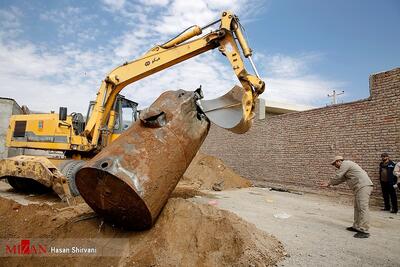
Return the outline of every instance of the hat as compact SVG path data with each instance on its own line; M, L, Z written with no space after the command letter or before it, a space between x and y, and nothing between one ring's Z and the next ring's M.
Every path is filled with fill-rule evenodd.
M389 156L388 153L385 152L381 154L381 157L388 157Z
M339 160L343 160L345 159L341 156L335 156L334 160L331 162L331 165L334 165L335 162Z

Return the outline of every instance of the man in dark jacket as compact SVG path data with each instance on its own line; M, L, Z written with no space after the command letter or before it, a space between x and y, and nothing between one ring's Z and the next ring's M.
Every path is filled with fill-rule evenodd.
M389 211L392 206L391 213L397 213L398 211L397 199L396 190L394 186L397 185L397 178L394 174L393 171L395 167L395 163L390 160L388 153L382 153L381 156L382 160L379 167L380 181L384 203L384 210ZM390 204L391 201L391 206Z

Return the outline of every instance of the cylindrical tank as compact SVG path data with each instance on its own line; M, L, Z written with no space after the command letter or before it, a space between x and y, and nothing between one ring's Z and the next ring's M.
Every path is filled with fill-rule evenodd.
M76 175L76 185L82 197L92 209L107 220L128 229L146 229L151 227L177 184L199 149L208 132L210 124L208 120L198 107L196 103L202 93L198 91L192 92L179 90L165 92L147 109L141 112L140 119L136 122L118 138L83 166Z

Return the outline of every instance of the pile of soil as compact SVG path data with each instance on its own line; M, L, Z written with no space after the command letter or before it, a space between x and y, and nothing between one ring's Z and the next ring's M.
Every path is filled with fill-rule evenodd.
M120 255L112 257L86 256L80 257L72 255L60 257L27 256L2 258L2 265L8 266L15 265L36 265L45 266L62 265L67 266L78 265L115 266L219 266L274 266L283 256L283 246L275 237L269 235L232 213L218 209L210 205L200 205L181 198L171 198L163 210L154 227L147 231L137 232L130 232L117 228L110 224L103 222L101 218L97 217L84 202L70 207L58 205L34 204L23 206L11 200L0 198L0 238L47 238L54 240L64 241L68 238L80 239L89 238L122 238L129 242Z
M85 239L106 240L107 246L99 245L102 251L111 247L117 247L121 248L113 256L103 257L99 254L88 256L78 256L74 255L45 257L41 256L6 257L1 259L4 265L36 265L47 266L60 265L135 266L273 266L285 255L282 244L274 237L258 229L252 224L245 221L233 213L219 209L211 205L197 204L185 199L197 196L209 196L203 190L221 190L248 187L252 185L250 181L238 175L229 168L219 159L199 152L187 170L162 211L156 223L150 230L139 232L127 231L106 222L91 210L89 206L80 198L76 198L72 207L60 202L48 203L35 198L40 204L31 204L24 206L14 201L0 197L0 239L12 238L19 239L27 238L34 239L42 238L59 242L61 246L68 240L81 240Z
M219 191L229 189L250 187L252 184L249 180L244 178L237 174L231 169L224 164L223 161L215 157L199 152L193 160L178 184L178 186L187 186L195 189L206 190L214 190Z

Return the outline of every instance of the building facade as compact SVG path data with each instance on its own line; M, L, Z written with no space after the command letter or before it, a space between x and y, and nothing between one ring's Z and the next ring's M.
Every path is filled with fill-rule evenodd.
M0 159L8 157L14 156L21 153L16 149L8 149L6 146L6 137L9 123L9 119L12 115L17 114L21 114L22 110L20 106L18 105L14 99L0 97Z

